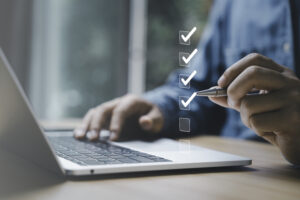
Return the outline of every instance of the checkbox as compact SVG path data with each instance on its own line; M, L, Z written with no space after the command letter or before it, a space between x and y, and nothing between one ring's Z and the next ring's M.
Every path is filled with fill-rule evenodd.
M189 98L188 96L179 96L179 106L180 110L190 110L190 104L189 104L186 106L183 105L182 101L186 102L190 99Z
M186 152L187 152L187 153L191 151L191 140L189 139L179 139L178 142L179 151Z
M189 75L187 74L179 74L179 86L180 88L189 89L190 87L190 82L188 82L185 86L184 83L182 81L183 78L184 80L188 79Z
M187 41L186 41L182 38L182 34L184 36L189 34L189 31L185 31L181 30L179 32L179 44L184 45L190 45L190 39L189 37Z
M194 27L189 31L179 31L179 43L185 45L189 45L190 43L190 39L195 32L196 32L197 28L195 27Z
M190 118L179 118L179 131L184 132L190 132Z
M186 58L190 56L190 54L185 52L179 52L179 66L186 67L188 66L188 62L187 64L183 59L184 56Z

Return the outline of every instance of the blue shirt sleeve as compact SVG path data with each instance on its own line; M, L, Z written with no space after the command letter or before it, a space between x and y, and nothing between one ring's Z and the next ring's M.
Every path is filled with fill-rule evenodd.
M217 84L217 81L224 69L222 50L222 29L224 25L223 21L226 10L226 1L221 0L219 1L215 1L210 14L209 21L203 34L200 42L198 46L198 52L186 68L174 71L169 77L167 81L164 85L144 94L144 98L158 106L163 114L164 118L164 126L161 135L166 136L177 136L186 135L186 133L181 133L179 130L179 117L186 117L190 118L191 134L207 133L215 134L219 134L226 117L226 113L224 109L211 102L205 97L197 97L190 103L190 110L180 110L179 105L179 96L191 96L193 92L200 90L209 88ZM179 88L179 74L191 74L195 69L197 72L196 76L191 80L189 89Z

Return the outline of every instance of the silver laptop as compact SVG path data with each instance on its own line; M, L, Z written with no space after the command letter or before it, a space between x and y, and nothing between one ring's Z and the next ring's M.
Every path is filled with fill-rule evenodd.
M84 175L117 173L164 170L233 166L243 166L251 164L251 159L226 153L216 151L179 142L169 139L160 139L153 142L136 141L124 142L96 141L98 142L80 141L74 139L71 132L44 132L41 128L32 111L28 101L13 71L0 48L0 147L8 150L22 157L31 161L44 168L63 175L77 176Z

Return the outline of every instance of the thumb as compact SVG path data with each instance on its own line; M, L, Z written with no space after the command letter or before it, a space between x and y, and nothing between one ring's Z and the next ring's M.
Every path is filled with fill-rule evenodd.
M157 107L153 107L147 114L143 115L139 118L139 123L142 129L149 132L157 133L162 130L163 124L163 116L161 112Z

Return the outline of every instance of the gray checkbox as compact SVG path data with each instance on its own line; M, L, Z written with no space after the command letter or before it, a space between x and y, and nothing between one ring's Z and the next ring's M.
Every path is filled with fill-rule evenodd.
M179 32L179 44L184 45L190 45L190 39L189 39L185 42L182 37L182 35L185 36L189 34L189 31L185 31L181 30Z
M190 118L179 118L179 131L184 132L190 132Z
M189 139L179 139L178 142L179 151L188 152L190 152L191 148L191 140Z
M182 100L186 102L189 98L188 96L179 96L179 106L180 110L190 110L190 103L189 105L185 107L182 103Z
M183 78L185 80L190 76L186 74L180 74L179 77L179 87L182 88L189 89L190 87L190 82L186 85L184 85L181 79Z
M179 52L179 66L186 67L188 66L187 62L186 64L185 61L182 59L184 55L185 58L188 58L190 54L185 52Z

